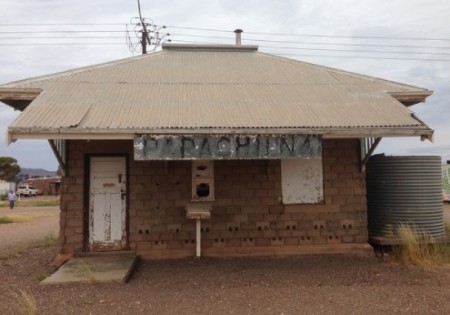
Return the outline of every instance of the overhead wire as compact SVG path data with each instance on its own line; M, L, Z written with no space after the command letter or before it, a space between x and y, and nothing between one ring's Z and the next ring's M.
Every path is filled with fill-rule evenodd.
M310 34L288 33L276 33L245 31L245 34L263 35L265 36L269 35L274 36L286 36L309 37L318 37L341 38L364 39L380 39L403 40L420 40L443 41L450 41L450 38L439 38L417 37L404 37L398 36L400 37L388 36L368 36L346 35L337 35L315 34ZM214 29L206 29L190 27L186 27L166 25L167 27L181 29L201 30L205 30L219 32L235 32L233 31L222 30Z
M387 60L393 60L416 61L431 61L446 62L450 62L450 59L442 59L420 58L411 58L391 57L369 56L354 56L332 55L323 55L301 54L294 54L279 52L276 53L276 55L281 56L309 57L326 58L342 58L349 59L353 58L358 59L364 59ZM205 44L205 42L192 41L184 40L174 40L171 42L178 43L201 44ZM264 46L260 46L261 48L265 48Z
M286 41L274 40L261 39L249 38L244 38L243 41L256 41L263 42L284 43L291 44L314 45L328 45L343 46L368 47L391 48L418 48L441 49L450 49L450 46L430 46L426 47L422 45L397 45L375 44L359 44L353 43L319 42ZM203 35L191 34L171 33L171 35L175 36L207 38L220 39L234 39L230 37L225 37L209 36Z
M319 42L288 40L281 38L280 40L255 38L255 37L244 38L242 42L253 43L261 43L260 48L270 50L311 51L341 53L352 53L352 56L342 56L338 54L328 55L311 55L292 53L274 52L278 55L287 56L350 58L409 60L440 61L450 61L445 59L395 57L365 56L360 54L424 55L437 56L450 56L450 53L435 51L439 50L448 50L450 47L440 46L398 44L323 42L322 38L349 39L361 39L370 40L374 39L399 40L450 41L450 39L444 38L369 36L358 36L311 34L277 33L253 32L249 31L244 34L259 36L315 37ZM136 29L136 24L130 23L49 23L31 24L0 24L0 27L6 27L43 26L47 27L60 26L89 26L89 29L37 30L26 31L22 30L0 30L0 46L27 46L76 45L123 45L123 43L109 42L69 42L73 40L97 40L124 39L127 45L132 45L132 39L139 39L139 34L135 31L130 33L128 26L133 25ZM204 35L188 32L176 32L171 34L171 42L194 42L178 39L182 38L199 38L212 39L207 43L216 42L222 40L233 41L234 37ZM166 27L181 30L211 32L218 32L231 34L235 31L219 29L166 25ZM351 49L323 48L323 46L358 47L367 47L374 48L369 50ZM108 30L102 29L92 29L91 26L125 26L124 30L112 29ZM16 43L25 39L29 40L48 41L46 42ZM387 48L411 49L408 51L381 50ZM77 33L90 33L95 36L76 36ZM113 36L120 33L125 36ZM287 46L282 44L297 45L295 46ZM52 39L56 42L47 42ZM57 40L66 40L61 43Z
M450 38L422 37L387 36L370 36L348 35L339 35L317 34L291 33L263 32L245 31L245 34L261 35L266 36L280 36L303 37L335 38L363 39L404 40L414 40L437 41L450 41ZM11 27L34 26L120 26L133 25L130 23L14 23L10 24L1 22L0 27ZM191 27L171 25L164 25L168 28L171 28L185 30L196 30L213 32L234 33L233 30L216 29L210 28Z

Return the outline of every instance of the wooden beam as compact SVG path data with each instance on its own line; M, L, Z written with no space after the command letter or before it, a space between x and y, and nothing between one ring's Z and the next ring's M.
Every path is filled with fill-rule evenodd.
M389 94L398 101L405 105L406 106L410 106L418 103L425 102L426 98L434 93L432 92L434 91L424 91L420 92L391 92L387 94Z
M42 91L42 89L36 88L6 88L2 87L4 88L0 88L0 99L1 101L6 100L34 100Z
M54 141L55 140L48 140L48 141L53 152L60 166L63 173L62 175L65 176L66 172L66 166L63 155L59 151Z

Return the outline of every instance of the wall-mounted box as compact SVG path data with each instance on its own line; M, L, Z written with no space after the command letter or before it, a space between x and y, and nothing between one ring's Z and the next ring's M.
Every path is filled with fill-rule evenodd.
M214 200L214 166L213 161L194 160L192 163L192 201L210 201Z

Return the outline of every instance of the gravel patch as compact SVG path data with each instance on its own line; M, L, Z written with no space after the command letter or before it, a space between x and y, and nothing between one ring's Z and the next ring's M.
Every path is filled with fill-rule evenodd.
M20 290L27 292L34 297L39 314L317 314L381 314L392 313L415 314L450 314L450 266L428 271L402 267L389 262L381 262L372 256L364 257L338 256L308 256L277 258L249 258L215 259L209 258L154 261L141 261L128 284L100 283L49 285L41 285L38 281L51 272L50 264L57 251L56 247L16 247L0 247L0 314L19 314ZM446 221L450 221L450 205L444 205ZM1 233L5 226L0 226L0 235L11 240L13 236ZM44 233L47 229L41 224L33 224L34 228L41 226ZM19 233L16 228L10 233ZM27 212L35 209L22 209ZM26 233L27 228L20 233Z
M33 248L0 264L0 314L16 314L20 289L30 293L35 299L39 314L127 314L131 313L150 314L309 314L313 313L336 314L374 314L391 313L450 314L450 268L443 268L430 272L398 266L391 263L381 262L373 257L329 256L308 256L277 258L249 258L215 259L211 258L152 261L140 261L129 283L99 283L48 285L39 284L38 278L48 272L51 259L56 253L56 248Z

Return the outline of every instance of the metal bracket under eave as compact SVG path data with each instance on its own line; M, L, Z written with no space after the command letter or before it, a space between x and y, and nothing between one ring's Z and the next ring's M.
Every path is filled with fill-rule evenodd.
M365 170L365 166L373 152L374 152L376 148L380 142L382 138L380 137L376 138L370 137L368 138L364 138L360 140L361 144L361 171L364 172Z
M57 160L60 166L62 172L62 176L65 176L66 172L66 141L64 140L53 140L49 139L48 141Z
M432 143L434 143L434 134L430 135L421 135L421 141L429 140Z

